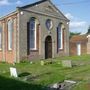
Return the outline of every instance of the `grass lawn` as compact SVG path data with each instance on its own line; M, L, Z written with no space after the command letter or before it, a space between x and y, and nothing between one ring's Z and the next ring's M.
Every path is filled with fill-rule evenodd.
M71 90L90 90L90 56L88 55L84 55L82 56L66 57L62 57L54 59L53 60L54 63L53 64L49 64L42 66L40 65L40 61L37 61L32 64L28 63L22 63L14 65L15 66L8 64L4 63L0 63L0 90L44 90L44 89L47 85L52 84L57 82L61 82L66 79L78 81L77 82L76 86ZM61 60L73 60L71 61L77 65L73 67L72 68L68 68L62 67L61 62ZM9 69L11 66L16 68L18 73L19 77L15 79L15 78L10 77L10 74ZM27 81L26 79L27 76Z

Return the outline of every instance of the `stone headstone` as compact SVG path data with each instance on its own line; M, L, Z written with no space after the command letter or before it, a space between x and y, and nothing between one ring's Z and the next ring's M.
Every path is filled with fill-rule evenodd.
M17 77L18 77L16 68L10 67L10 74L11 76L16 78Z
M54 83L56 84L53 84L53 88L57 89L58 87L59 89L58 83Z
M76 84L76 81L68 80L64 80L64 82L71 83L72 84Z
M33 64L32 60L30 63L31 64Z
M62 65L63 67L67 67L71 68L72 67L72 63L71 60L62 60Z
M41 65L43 66L44 65L44 61L41 61Z
M64 82L60 82L50 85L49 85L47 90L72 90L73 87L76 83L76 81L68 80L64 80Z

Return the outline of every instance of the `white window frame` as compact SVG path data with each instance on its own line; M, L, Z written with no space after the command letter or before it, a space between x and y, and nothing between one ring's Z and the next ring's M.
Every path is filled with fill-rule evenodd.
M8 20L7 26L8 25L8 30L7 31L8 31L8 50L12 50L13 47L13 43L12 42L13 42L13 37L11 37L11 35L13 31L13 21L12 20ZM11 30L12 30L10 33L10 26L11 26ZM9 26L9 23L11 23L11 25ZM12 46L11 46L12 43ZM11 25L12 25L12 26ZM13 35L12 35L13 36Z
M59 49L63 49L63 28L61 24L61 48Z
M61 33L60 33L61 35L60 35L61 37L60 37L61 39L60 39L60 46L58 46L58 49L63 49L63 27L62 27L62 24L60 24L58 25L58 33L61 31ZM59 38L59 34L58 34L58 38ZM60 30L60 29L62 29ZM59 42L58 42L59 43ZM59 44L58 44L59 45Z
M36 46L37 37L36 39L37 35L36 37L36 31L37 27L36 20L35 21L35 31L34 29L35 36L34 45L35 43L34 48L31 48L30 46L30 50L36 50L37 44ZM31 31L30 24L29 26L29 30ZM31 17L30 21L32 19ZM31 38L30 41L31 43ZM34 19L35 19L35 18L34 17ZM29 23L30 23L30 22L29 21Z

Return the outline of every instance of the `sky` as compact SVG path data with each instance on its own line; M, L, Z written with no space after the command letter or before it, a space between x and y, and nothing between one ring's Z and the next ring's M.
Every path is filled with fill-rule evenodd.
M84 34L85 33L86 33L90 24L90 0L51 0L56 7L62 12L63 12L63 13L70 21L69 28L71 32L80 33ZM17 9L16 8L17 6L21 6L33 3L37 1L40 1L38 0L0 0L0 17L4 16L13 11Z

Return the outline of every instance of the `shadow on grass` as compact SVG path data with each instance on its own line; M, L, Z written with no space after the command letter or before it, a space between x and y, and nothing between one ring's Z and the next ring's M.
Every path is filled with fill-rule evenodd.
M45 90L45 88L43 86L39 85L30 84L22 81L20 81L13 79L0 76L0 90Z
M24 77L30 75L30 73L28 72L25 72L21 73L17 76L20 77Z
M44 78L44 75L49 75L53 73L49 72L46 72L48 73L43 73L38 75L32 76L28 76L26 81L35 81L33 80L38 79L43 76Z

